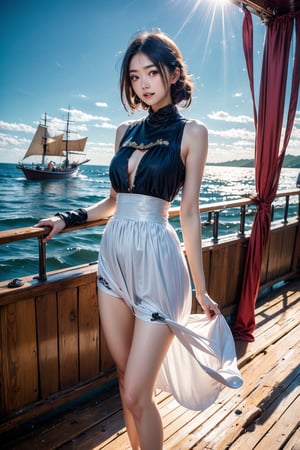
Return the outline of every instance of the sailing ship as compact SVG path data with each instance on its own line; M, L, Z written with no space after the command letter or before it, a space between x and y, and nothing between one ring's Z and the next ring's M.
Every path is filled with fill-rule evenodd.
M81 158L84 154L83 152L87 141L87 137L76 139L69 139L70 129L70 112L68 111L67 123L65 132L66 136L64 140L64 133L51 137L48 130L46 112L44 116L44 124L39 124L30 145L21 162L18 163L17 168L21 169L28 180L41 180L64 179L74 176L78 173L78 169L80 165L87 163L90 159L78 160L71 160L71 155L77 155L74 157ZM22 161L33 156L40 156L41 159L38 163L26 164Z

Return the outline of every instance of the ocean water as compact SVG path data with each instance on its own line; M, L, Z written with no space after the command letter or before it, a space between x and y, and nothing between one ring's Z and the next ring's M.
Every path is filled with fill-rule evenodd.
M52 215L58 211L64 211L80 207L86 207L100 200L106 196L109 190L108 166L82 166L77 177L56 181L28 181L23 174L15 165L0 163L0 231L31 226L37 223L38 219ZM47 244L47 271L55 270L77 265L96 261L103 227L97 227L59 235ZM201 204L215 203L223 201L238 200L243 196L255 192L254 169L217 166L207 166L205 170L200 197ZM14 278L38 273L38 241L32 239L0 245L0 281L10 280ZM235 233L239 231L239 207L220 212L219 236ZM283 169L278 190L295 189L299 169ZM275 219L282 219L285 204L283 198L275 201ZM207 216L203 215L203 239L210 239L212 235L212 225L205 225ZM255 211L255 207L249 207L247 211L246 231L250 231ZM297 197L292 197L290 200L289 215L297 215ZM180 223L178 219L172 219L171 222L181 239ZM179 198L173 202L172 206L179 206Z

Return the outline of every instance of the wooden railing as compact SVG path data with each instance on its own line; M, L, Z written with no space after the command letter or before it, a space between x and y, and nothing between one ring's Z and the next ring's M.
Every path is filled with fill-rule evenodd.
M213 223L212 242L219 243L219 223L220 213L225 210L233 208L240 208L240 222L239 226L238 237L245 237L246 206L256 205L256 200L249 198L244 198L240 200L225 202L221 202L199 206L199 212L202 216L207 213L207 218L206 223L209 224ZM46 261L46 247L42 240L50 230L47 228L26 227L24 228L14 229L0 232L0 245L33 238L38 238L39 244L39 272L38 279L45 282L47 278ZM288 190L277 193L276 198L285 198L285 206L282 220L284 224L288 224L289 210L289 201L291 196L298 196L298 219L300 216L300 188L293 190ZM102 226L106 225L108 219L100 219L86 224L63 230L62 233L69 232L76 230L98 226ZM169 212L169 218L179 217L180 207L172 207ZM274 213L274 207L272 204L272 217Z
M41 238L47 234L48 229L31 227L0 232L0 244L8 244L19 240L35 238L39 239L40 265L38 277L28 276L22 278L23 285L13 289L8 287L8 281L0 282L0 433L39 414L44 413L114 379L114 367L103 336L98 311L96 286L97 264L88 264L49 273L46 270L46 252ZM213 298L217 300L225 316L229 318L234 315L239 301L249 237L244 231L246 205L255 205L255 201L247 198L237 201L200 206L200 214L206 218L211 213L212 229L212 237L203 241L203 262L208 291ZM278 193L278 197L286 197L282 218L272 223L271 233L261 273L261 289L266 288L300 273L300 223L299 219L300 189ZM241 209L239 230L234 234L220 237L218 233L218 221L222 211L233 207ZM297 213L289 215L289 200L291 196L298 196ZM86 224L82 228L105 225L106 221L102 220ZM171 208L170 219L179 215L179 208ZM194 299L192 312L199 312L200 307ZM72 232L71 228L63 232Z

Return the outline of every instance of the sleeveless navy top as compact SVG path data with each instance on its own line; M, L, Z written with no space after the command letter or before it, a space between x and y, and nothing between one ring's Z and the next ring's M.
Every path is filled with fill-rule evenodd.
M187 120L180 115L175 105L168 105L155 112L150 111L146 118L138 121L128 127L121 141L119 149L111 161L109 174L112 186L117 193L133 193L147 195L160 198L170 202L174 199L184 182L185 176L185 167L180 156L181 148L181 143L184 127ZM129 187L128 168L128 160L135 150L140 150L145 152L138 164L132 188Z

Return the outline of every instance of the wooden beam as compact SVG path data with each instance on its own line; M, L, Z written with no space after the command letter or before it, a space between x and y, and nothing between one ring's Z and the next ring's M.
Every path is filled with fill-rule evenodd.
M240 7L243 5L247 7L250 7L253 13L259 16L264 22L269 19L274 18L278 13L278 11L274 8L266 8L251 0L243 0L239 1L235 0L230 0L231 2Z

